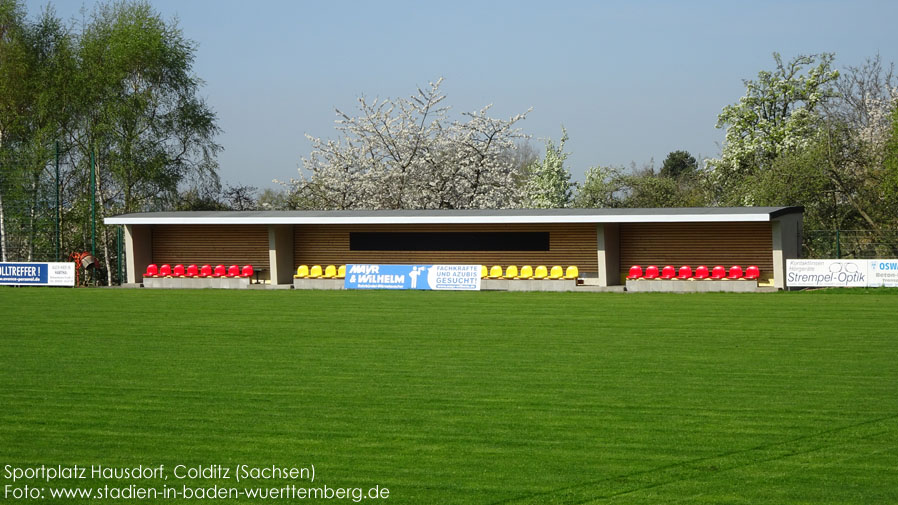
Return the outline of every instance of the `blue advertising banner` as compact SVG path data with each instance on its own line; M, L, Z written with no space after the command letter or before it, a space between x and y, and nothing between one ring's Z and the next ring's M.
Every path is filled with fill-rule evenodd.
M344 284L344 289L406 289L429 290L480 290L481 270L481 265L391 265L369 264L349 264L346 268Z
M74 286L75 280L75 264L70 262L30 263L10 262L12 263L0 263L0 285L31 286Z

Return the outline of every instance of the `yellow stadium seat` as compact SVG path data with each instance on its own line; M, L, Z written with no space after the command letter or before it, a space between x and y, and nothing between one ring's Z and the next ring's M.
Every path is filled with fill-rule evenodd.
M565 279L577 279L579 276L579 271L577 266L568 266L565 273L564 278Z
M337 271L337 278L341 279L345 278L346 265L340 265Z
M520 279L529 279L533 277L533 268L529 265L525 265L521 267L518 277Z
M502 276L502 267L498 265L495 265L490 268L488 277L491 279L495 279L503 277Z
M296 273L293 278L305 278L309 276L309 267L306 265L300 265L297 269Z
M546 266L540 265L541 266L537 266L534 272L533 278L536 279L545 279L548 275L548 271Z
M337 270L335 265L327 265L325 269L323 274L323 278L330 279L335 278L337 274Z
M518 277L518 271L517 266L513 265L509 265L506 269L504 276L504 278L509 279L517 279Z
M481 265L481 278L483 279L487 278L489 274L488 271L488 267L485 265Z
M562 278L564 274L564 272L561 266L555 266L552 267L550 271L549 278L553 280Z
M309 277L312 278L321 278L323 274L322 267L319 265L313 265L310 269L309 273Z

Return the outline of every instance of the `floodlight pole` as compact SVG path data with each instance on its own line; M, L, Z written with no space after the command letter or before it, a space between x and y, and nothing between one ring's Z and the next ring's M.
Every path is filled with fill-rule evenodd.
M95 158L94 149L92 148L90 153L91 169L90 186L91 184L91 223L92 227L91 242L91 256L93 261L96 262L96 181ZM94 279L94 269L91 269L90 273L92 282Z
M91 148L90 156L91 174L90 179L91 201L91 222L92 226L91 243L91 255L96 259L96 188L95 165L95 159L94 150Z
M838 259L842 259L842 240L840 236L839 238L839 230L836 230L836 258Z
M60 253L61 243L61 221L60 198L60 168L59 159L60 151L59 143L58 139L55 143L55 151L56 199L56 218L55 251L56 261L61 261Z

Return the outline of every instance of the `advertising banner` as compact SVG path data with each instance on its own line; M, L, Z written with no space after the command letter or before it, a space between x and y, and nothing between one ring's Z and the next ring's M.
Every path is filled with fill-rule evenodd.
M786 287L898 287L898 260L894 259L841 259L837 260L829 259L822 260L800 259L787 260Z
M852 260L788 259L787 263L786 282L787 287L867 287L867 260Z
M869 260L868 273L868 286L875 287L898 287L898 259L877 259L875 260Z
M75 286L75 264L70 262L30 263L10 262L8 263L0 263L0 285L29 286Z
M346 268L344 284L344 289L406 289L429 290L480 290L481 270L481 265L391 265L369 264L348 264Z

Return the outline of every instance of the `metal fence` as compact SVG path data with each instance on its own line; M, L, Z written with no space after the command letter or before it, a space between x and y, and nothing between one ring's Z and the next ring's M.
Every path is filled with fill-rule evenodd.
M898 258L898 230L889 230L877 232L870 230L804 230L803 235L802 256L809 259L846 258L864 259L885 258Z
M35 180L13 179L9 173L0 173L0 257L10 262L38 262L71 261L74 254L91 251L99 261L100 268L79 277L84 285L94 285L121 284L124 280L124 239L120 226L106 227L87 198L75 199L70 194L90 194L90 189L78 188L60 196L56 177L33 178Z

